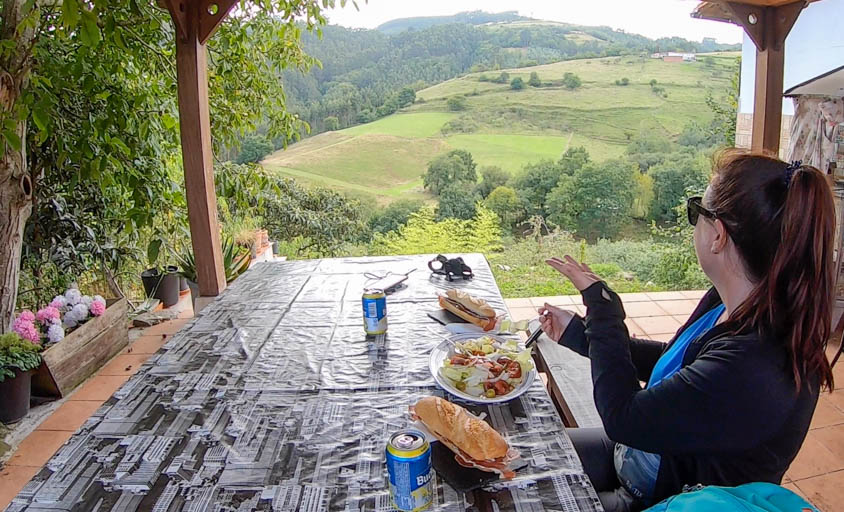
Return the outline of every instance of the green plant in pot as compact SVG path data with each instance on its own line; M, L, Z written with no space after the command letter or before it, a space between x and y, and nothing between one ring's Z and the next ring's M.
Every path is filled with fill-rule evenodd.
M24 339L14 333L0 335L0 423L11 423L19 420L25 416L29 410L32 371L38 368L41 363L40 346Z
M232 238L226 238L222 247L223 265L227 283L231 282L248 269L251 261L250 252L246 249L238 246ZM191 249L187 248L180 254L176 254L180 269L179 272L187 281L191 292L192 301L195 309L195 302L200 294L197 279L196 264L194 255Z

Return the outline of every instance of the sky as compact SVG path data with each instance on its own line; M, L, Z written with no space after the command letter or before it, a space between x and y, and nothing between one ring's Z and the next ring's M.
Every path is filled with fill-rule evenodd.
M652 38L676 36L699 42L703 37L714 37L720 43L741 43L742 31L739 27L727 23L693 19L689 16L697 4L697 0L467 0L367 0L358 0L359 11L350 2L343 8L338 8L328 11L329 23L356 28L374 28L389 20L406 17L450 15L466 11L482 10L488 12L518 11L520 15L546 20L593 26L603 25Z

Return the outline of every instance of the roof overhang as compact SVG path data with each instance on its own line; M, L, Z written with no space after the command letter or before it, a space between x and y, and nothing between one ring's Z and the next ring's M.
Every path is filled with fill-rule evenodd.
M844 66L841 66L804 82L794 86L785 91L784 95L789 97L806 95L840 97L844 97Z
M736 17L735 10L730 8L729 4L739 5L749 7L777 7L788 4L795 3L795 0L738 0L730 2L726 0L710 0L700 2L691 15L694 18L711 20L731 23L739 25L743 25L742 21ZM806 4L819 0L805 0Z

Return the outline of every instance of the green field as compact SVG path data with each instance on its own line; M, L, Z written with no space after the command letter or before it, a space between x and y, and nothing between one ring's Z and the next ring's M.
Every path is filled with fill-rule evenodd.
M311 137L267 157L262 163L265 167L309 183L331 187L364 199L385 203L401 198L430 198L422 189L421 176L431 159L452 149L466 149L481 166L496 165L514 174L520 172L524 165L546 159L557 159L568 147L585 146L595 161L621 156L631 137L640 132L656 133L675 138L689 121L706 124L712 115L705 102L707 90L719 97L729 84L730 68L739 54L704 55L695 63L669 63L645 57L629 56L569 61L528 68L506 70L512 78L519 76L527 81L531 72L537 72L543 83L542 87L513 91L508 85L482 81L480 72L444 82L417 93L417 103L398 113L367 124ZM448 112L447 99L459 95L467 97L467 110L460 112ZM573 91L564 88L560 82L567 72L580 76L583 86ZM461 131L444 134L443 127L449 123L462 125ZM664 89L665 95L654 94L650 85L651 79ZM629 86L617 86L614 81L628 77ZM495 78L501 71L483 73L489 78Z

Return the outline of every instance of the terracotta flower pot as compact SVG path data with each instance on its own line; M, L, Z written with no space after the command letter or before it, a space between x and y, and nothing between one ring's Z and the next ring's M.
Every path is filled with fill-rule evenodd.
M0 382L0 422L5 423L13 423L26 416L30 408L31 381L32 371L21 372L18 368L13 369L15 376L12 378L7 378L2 382Z

